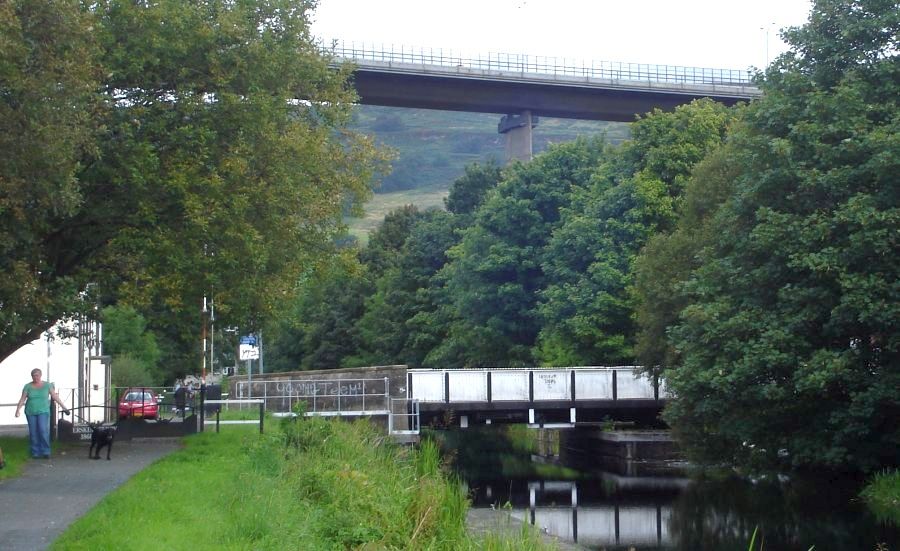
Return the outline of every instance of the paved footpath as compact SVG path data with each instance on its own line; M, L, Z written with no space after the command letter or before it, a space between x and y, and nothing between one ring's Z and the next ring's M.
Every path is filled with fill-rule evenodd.
M108 493L122 484L147 465L181 447L177 438L115 442L110 461L105 460L105 449L100 460L88 460L88 443L67 446L63 452L56 443L52 458L43 460L30 460L19 477L0 481L0 550L5 551L30 551L46 549L70 524L89 510Z

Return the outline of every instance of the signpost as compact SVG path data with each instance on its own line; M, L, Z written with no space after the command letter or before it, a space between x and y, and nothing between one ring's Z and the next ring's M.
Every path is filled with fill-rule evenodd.
M259 359L259 348L257 344L257 340L255 336L241 336L239 343L239 360L248 360Z
M252 335L240 337L239 344L239 360L246 360L247 366L249 396L252 397L252 359L259 359L260 356L258 344L256 337Z

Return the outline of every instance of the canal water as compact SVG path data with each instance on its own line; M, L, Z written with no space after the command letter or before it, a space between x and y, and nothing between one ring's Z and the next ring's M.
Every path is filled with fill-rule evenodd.
M900 528L876 519L857 497L861 481L837 475L803 478L774 477L750 480L735 476L690 474L684 464L597 458L596 467L576 471L554 463L552 456L537 455L517 437L510 438L503 428L447 432L441 437L458 474L468 486L473 508L506 511L514 518L534 525L542 532L586 549L718 551L747 550L756 530L756 550L762 541L765 551L797 550L836 551L900 551Z

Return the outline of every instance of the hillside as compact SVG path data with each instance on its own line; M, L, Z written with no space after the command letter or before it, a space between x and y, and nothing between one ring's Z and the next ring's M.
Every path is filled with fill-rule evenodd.
M375 190L376 194L366 207L366 217L358 219L348 219L351 233L365 242L367 233L376 227L386 212L406 204L414 204L420 207L441 206L450 184L461 175L468 164L494 159L502 165L505 155L505 137L496 132L500 115L488 114L367 106L358 106L350 128L361 133L374 136L377 142L394 150L396 158L392 163L392 171ZM533 133L534 153L545 150L549 144L570 141L580 136L606 135L609 141L616 144L629 137L628 124L566 119L541 118Z

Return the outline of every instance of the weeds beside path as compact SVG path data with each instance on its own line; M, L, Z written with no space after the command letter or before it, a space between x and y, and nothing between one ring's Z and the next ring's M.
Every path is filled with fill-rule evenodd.
M209 432L185 437L185 448L146 469L83 517L54 543L53 549L188 549L197 550L366 549L495 550L546 550L538 536L525 530L511 539L490 536L475 541L465 531L466 495L460 486L446 475L435 445L425 441L418 450L395 447L383 433L363 421L352 423L313 418L277 423L262 436L251 427L233 425L218 434Z

